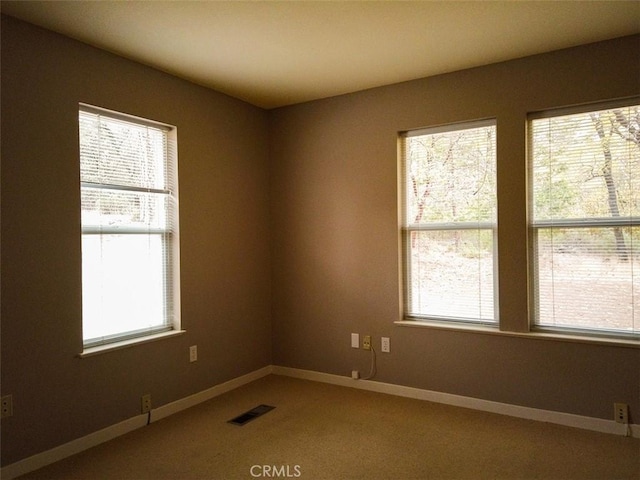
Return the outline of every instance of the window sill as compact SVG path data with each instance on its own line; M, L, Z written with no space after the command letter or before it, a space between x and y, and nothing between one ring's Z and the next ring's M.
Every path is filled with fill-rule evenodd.
M631 348L640 349L640 340L582 335L576 334L569 334L549 332L519 332L499 330L497 326L495 327L483 325L457 324L448 324L441 322L437 322L406 320L394 321L396 325L406 327L423 328L493 335L526 338L541 340L570 342L602 345Z
M135 338L88 348L83 350L78 356L82 358L98 355L146 343L152 342L182 335L187 332L184 330L172 330L170 331L147 336Z

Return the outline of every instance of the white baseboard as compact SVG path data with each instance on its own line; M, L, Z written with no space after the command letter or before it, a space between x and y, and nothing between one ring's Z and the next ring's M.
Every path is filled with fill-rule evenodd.
M149 418L147 414L139 415L54 448L37 454L1 468L0 477L4 480L10 480L66 458L140 428L147 425ZM150 420L154 422L234 389L268 375L272 372L272 366L267 366L190 396L152 410Z
M367 380L355 380L350 377L279 366L273 366L271 373L275 374L326 383L416 399L516 417L526 419L556 424L611 434L622 435L630 435L636 438L640 438L640 425L625 425L617 423L613 420L608 420L534 408L508 404L410 387Z
M247 384L272 373L302 379L434 402L539 421L612 434L623 435L629 434L636 438L640 438L640 425L622 425L613 421L501 403L422 389L367 380L354 380L349 377L279 366L270 365L220 384L198 393L152 410L150 420L154 422ZM119 423L1 468L0 477L4 480L10 480L108 441L147 425L149 417L145 414L136 416Z
M19 461L2 468L0 473L0 477L4 480L9 480L33 471L71 456L130 432L147 425L147 414L136 416L121 422L59 446Z
M154 422L178 412L186 409L230 391L268 375L272 372L272 366L268 366L244 375L184 398L157 408L152 411L151 422Z

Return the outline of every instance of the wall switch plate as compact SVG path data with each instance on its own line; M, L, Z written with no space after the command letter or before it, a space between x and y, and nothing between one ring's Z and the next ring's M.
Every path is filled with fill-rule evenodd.
M365 335L363 341L363 349L366 350L371 350L371 336L369 335Z
M1 397L0 419L1 418L9 417L13 415L12 399L12 395L6 395Z
M194 362L197 361L197 345L194 345L189 347L189 356L190 362Z
M141 413L147 413L151 411L151 396L150 394L146 394L141 397Z
M351 336L351 347L354 348L359 348L359 334L357 333L352 333Z
M386 353L390 353L390 338L388 337L382 337L381 340L381 351Z

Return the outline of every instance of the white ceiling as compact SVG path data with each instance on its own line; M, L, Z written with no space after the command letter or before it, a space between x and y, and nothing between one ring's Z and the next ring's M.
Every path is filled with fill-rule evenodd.
M225 93L264 108L272 108L487 64L640 32L640 1L377 1L84 1L3 1L0 6L2 12Z

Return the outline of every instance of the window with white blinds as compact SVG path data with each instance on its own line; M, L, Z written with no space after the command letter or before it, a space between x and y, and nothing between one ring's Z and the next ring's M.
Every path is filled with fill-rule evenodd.
M148 335L179 328L177 155L174 128L87 106L81 105L79 111L79 132L81 187L83 338L85 348Z
M547 112L530 116L529 124L530 164L530 220L531 224L533 323L536 328L637 336L640 331L640 108L636 101Z
M404 314L404 320L434 320L497 324L496 254L496 123L492 120L407 132L401 135L400 146L402 209L402 239Z

